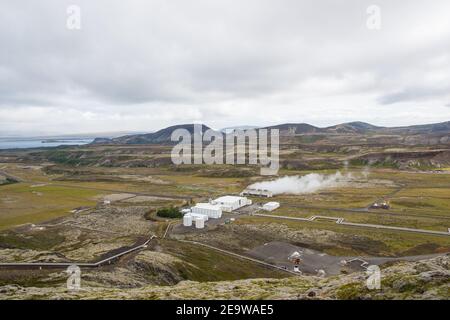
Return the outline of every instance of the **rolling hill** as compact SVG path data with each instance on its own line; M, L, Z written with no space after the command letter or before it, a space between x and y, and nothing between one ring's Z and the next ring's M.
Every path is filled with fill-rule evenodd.
M168 127L160 130L156 132L152 133L133 135L129 135L111 139L105 138L96 138L91 144L134 144L132 145L141 144L162 144L171 143L171 136L174 131L178 129L183 129L187 130L190 134L194 134L194 124L182 124ZM203 132L211 128L203 124L201 124Z
M356 137L361 136L379 136L398 136L405 144L428 144L447 143L450 139L450 121L440 123L399 127L382 127L363 122L356 121L322 128L305 123L288 123L265 127L264 129L279 129L282 136L320 135L326 137L341 136L352 136ZM171 139L171 135L174 130L180 129L184 129L192 134L194 131L194 124L182 124L168 127L152 133L142 134L128 135L116 138L96 138L91 144L128 144L132 145L149 144L163 144L172 143ZM211 128L203 124L202 127L203 132Z

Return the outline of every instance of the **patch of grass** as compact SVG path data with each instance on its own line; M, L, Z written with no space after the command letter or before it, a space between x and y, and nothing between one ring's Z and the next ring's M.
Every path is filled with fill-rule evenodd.
M160 243L165 252L175 256L186 262L183 268L179 270L184 278L195 281L211 281L234 280L252 278L283 278L287 276L285 273L268 268L252 262L236 258L229 255L223 254L214 250L192 244L178 242L169 240L166 240Z
M250 169L242 168L231 166L227 167L229 168L213 169L203 170L203 172L199 174L203 177L218 178L237 178L252 177L257 175L256 169Z
M65 238L57 233L41 232L37 232L31 235L26 235L12 231L7 231L0 233L0 247L5 248L25 249L40 250L52 250L56 246L64 242Z
M360 299L364 294L368 293L368 291L366 287L365 287L360 283L350 283L342 286L337 289L336 293L336 297L341 300L353 300Z
M57 286L65 284L66 280L67 279L65 275L62 277L53 277L52 274L56 271L52 270L0 270L0 286L11 285L11 284L18 285L24 287L40 287Z
M0 230L9 228L26 223L37 223L49 220L70 214L70 210L83 206L93 206L96 204L95 197L101 192L93 190L81 189L47 185L36 187L30 184L18 183L2 187L0 198Z

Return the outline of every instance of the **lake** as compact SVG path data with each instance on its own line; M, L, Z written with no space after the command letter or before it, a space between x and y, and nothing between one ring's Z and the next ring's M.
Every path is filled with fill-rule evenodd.
M63 138L60 139L56 138L48 139L26 138L20 139L22 138L0 138L0 149L17 149L31 148L54 147L66 145L82 145L91 143L94 140L91 138L87 139L83 138L75 138L71 139Z

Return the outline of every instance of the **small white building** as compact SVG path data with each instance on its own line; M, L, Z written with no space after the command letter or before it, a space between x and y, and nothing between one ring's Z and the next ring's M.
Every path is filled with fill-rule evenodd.
M183 225L188 227L193 225L192 224L193 218L191 214L185 214L183 217Z
M211 203L214 204L220 205L222 210L226 212L230 212L245 206L252 204L252 200L245 198L247 197L233 196L222 196L212 201Z
M196 229L203 229L205 225L205 219L200 217L196 217L198 218L195 218L195 225Z
M252 196L265 197L270 198L268 197L273 197L273 193L271 191L264 189L254 189L248 188L241 192L240 196Z
M207 203L198 203L193 207L191 209L192 213L196 214L200 214L208 216L210 218L218 219L221 218L222 214L222 208L219 204Z
M265 203L262 207L263 210L268 211L273 211L280 207L280 203L278 202L267 202L269 203Z

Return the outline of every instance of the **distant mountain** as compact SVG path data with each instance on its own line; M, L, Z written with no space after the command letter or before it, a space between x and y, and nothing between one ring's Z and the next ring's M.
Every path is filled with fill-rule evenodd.
M323 129L304 123L285 123L287 124L282 124L273 126L265 127L265 129L277 129L279 130L281 135L285 135L287 134L292 135L299 134L312 133L316 133L323 132Z
M178 129L183 129L187 130L190 134L194 134L194 124L183 124L181 125L177 125L165 128L153 133L142 134L134 135L128 135L116 138L111 139L105 138L97 138L91 143L96 144L157 144L172 143L171 138L172 132ZM211 128L203 124L201 124L203 132Z
M368 123L356 121L354 122L345 123L323 128L316 127L305 123L298 123L300 124L291 123L283 124L267 127L269 129L279 129L281 135L290 134L302 134L319 133L324 134L328 133L333 134L357 134L378 133L393 134L406 135L429 134L435 134L450 133L450 121L440 123L421 125L417 125L398 127L386 127L376 126Z
M279 129L281 136L288 136L318 134L325 136L330 135L334 136L339 134L346 135L363 135L373 133L383 135L395 135L402 136L406 143L428 144L431 143L446 141L450 138L445 138L450 136L450 121L441 123L400 127L382 127L359 121L340 124L324 128L320 128L306 123L289 123L265 127L264 129ZM97 138L91 143L96 144L160 144L171 143L171 136L173 131L177 129L185 129L193 135L194 129L194 124L183 124L165 128L153 133L139 134L128 135L116 138ZM221 132L227 134L236 129L244 130L254 128L250 126L222 128L227 131ZM202 123L202 132L211 128Z
M384 132L385 131L397 134L429 134L450 133L450 121L445 122L432 124L406 126L402 127L398 127L384 128Z
M333 126L328 127L324 129L328 132L343 133L355 133L362 134L366 133L370 131L375 131L379 129L382 129L384 127L380 127L372 125L368 123L362 122L357 122L359 121L355 122L352 122L340 124Z

